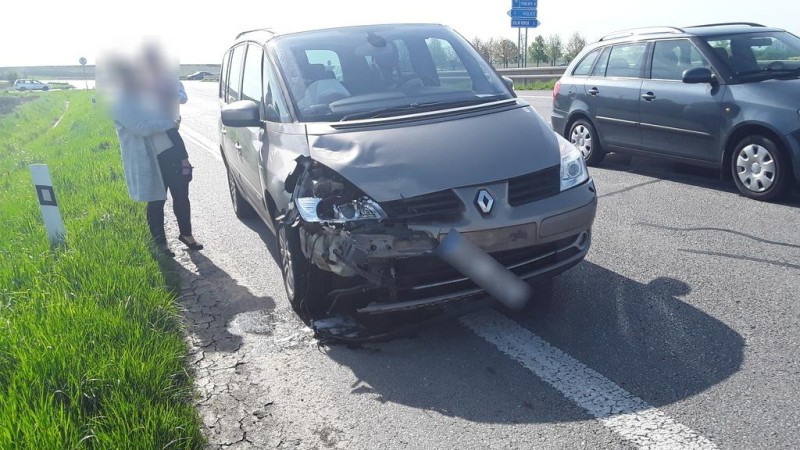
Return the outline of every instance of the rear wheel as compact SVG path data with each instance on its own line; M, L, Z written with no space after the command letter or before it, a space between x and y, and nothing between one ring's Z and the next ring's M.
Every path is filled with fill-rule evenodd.
M237 218L242 219L248 219L255 216L255 211L251 205L247 201L241 193L236 183L231 168L226 164L226 168L229 191L234 212Z
M786 155L780 146L770 139L760 135L752 135L742 140L737 146L731 158L733 177L738 189L746 196L757 200L770 201L779 199L786 194L790 186L792 177L790 165Z
M45 86L41 89L44 91L49 91L50 87L49 89L49 86Z
M574 122L570 128L569 136L569 140L579 148L587 164L594 166L600 164L605 157L605 153L600 146L599 140L596 131L591 123L584 119L579 119Z
M328 311L327 296L330 284L330 275L317 267L307 260L301 249L299 230L288 225L277 224L277 234L280 256L280 263L287 297L293 309L305 320L322 317Z

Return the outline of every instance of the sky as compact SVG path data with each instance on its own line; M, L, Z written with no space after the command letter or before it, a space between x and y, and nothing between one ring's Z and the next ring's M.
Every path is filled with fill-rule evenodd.
M281 2L270 0L207 0L187 2L166 0L104 1L67 1L41 0L30 3L31 8L23 13L6 11L0 31L0 66L73 65L84 55L92 65L99 52L117 46L131 45L145 37L156 37L185 63L216 63L239 31L267 27L282 32L346 25L409 22L440 23L450 26L470 40L474 38L506 37L516 41L517 31L511 28L508 14L512 0L395 0L391 1L349 0L292 0ZM529 30L531 43L535 35L560 34L564 41L576 30L591 41L616 30L636 27L665 25L680 26L729 21L748 21L786 29L800 35L800 0L539 0L538 16L542 26Z

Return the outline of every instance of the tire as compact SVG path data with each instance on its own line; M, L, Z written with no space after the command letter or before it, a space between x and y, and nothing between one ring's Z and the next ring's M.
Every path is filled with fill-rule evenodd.
M256 214L255 210L253 208L244 197L235 181L233 174L229 166L226 161L226 168L228 184L233 210L237 218L241 220L253 218Z
M605 152L601 147L597 133L592 124L587 119L577 119L570 127L567 137L568 140L579 147L587 164L591 166L599 165L605 157Z
M280 257L280 263L286 294L290 304L297 314L306 322L310 320L324 316L328 311L327 295L330 288L330 275L323 271L307 260L301 249L299 232L298 228L276 223L278 245Z
M50 88L47 86L46 86L41 89L44 91L49 91Z
M27 88L23 87L20 87L18 90L18 91L23 92L27 91Z
M761 135L751 135L742 140L736 147L731 157L731 163L732 175L737 187L742 194L753 199L763 201L775 201L786 195L791 186L792 174L789 159L782 147L770 139Z

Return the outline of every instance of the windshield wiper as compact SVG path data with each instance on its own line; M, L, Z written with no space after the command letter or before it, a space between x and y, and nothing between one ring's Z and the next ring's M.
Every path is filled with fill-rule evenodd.
M406 105L393 107L383 108L348 114L343 117L340 121L345 121L377 118L391 116L413 111L426 110L433 110L447 108L454 108L486 103L498 100L500 96L495 96L485 97L466 100L450 101L416 102Z

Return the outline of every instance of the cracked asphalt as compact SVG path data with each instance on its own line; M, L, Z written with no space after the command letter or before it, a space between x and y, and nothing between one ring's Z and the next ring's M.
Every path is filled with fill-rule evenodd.
M237 220L231 211L223 165L215 155L217 104L214 83L186 82L190 102L183 108L183 133L196 170L191 189L195 234L207 250L187 254L174 242L183 283L182 301L198 395L198 406L210 448L617 448L648 447L663 434L675 433L680 442L723 448L796 448L800 439L800 347L798 329L800 318L800 199L797 195L781 205L746 200L714 172L644 159L610 156L601 168L592 169L601 200L588 260L556 279L552 301L539 304L525 316L509 317L496 309L476 313L464 321L454 319L423 330L413 337L358 348L320 346L287 304L275 256L275 239L261 222ZM544 117L549 115L549 92L521 92ZM542 354L555 364L535 366ZM583 407L583 397L600 406ZM589 374L600 382L583 385Z

